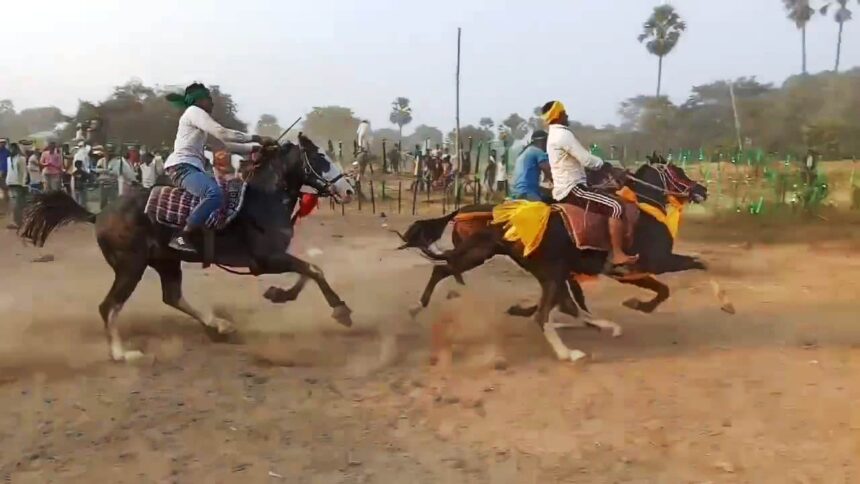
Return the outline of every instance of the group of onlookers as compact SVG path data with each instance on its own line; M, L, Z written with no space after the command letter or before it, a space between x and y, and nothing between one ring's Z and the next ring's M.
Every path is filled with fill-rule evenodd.
M85 205L87 190L100 187L100 203L102 207L116 196L124 193L133 185L140 185L148 189L161 181L164 174L164 157L162 153L141 150L139 146L129 146L122 154L112 143L91 146L86 140L78 140L75 147L71 149L51 141L42 149L38 149L31 140L12 142L0 137L0 196L6 203L11 220L7 228L17 228L22 222L23 212L29 193L43 191L64 190L71 194L78 203Z

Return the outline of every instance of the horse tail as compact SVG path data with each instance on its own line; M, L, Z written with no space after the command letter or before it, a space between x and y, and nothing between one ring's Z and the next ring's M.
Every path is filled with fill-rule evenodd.
M63 191L49 191L34 195L32 200L26 209L24 221L18 231L19 236L30 241L38 247L43 246L49 235L57 228L75 222L95 223L96 216L88 211Z
M460 211L456 210L451 213L442 217L431 219L419 220L410 225L403 234L394 231L401 239L404 243L397 250L408 248L417 248L427 255L437 260L446 260L434 258L435 253L430 250L430 246L437 241L443 236L446 227Z

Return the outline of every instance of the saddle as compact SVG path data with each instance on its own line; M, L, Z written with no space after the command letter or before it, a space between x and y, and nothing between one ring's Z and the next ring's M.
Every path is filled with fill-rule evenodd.
M552 209L559 213L571 239L580 250L588 250L609 251L611 247L611 240L609 230L609 217L572 204L560 203L552 204ZM623 202L622 206L624 210L623 219L625 223L625 247L629 247L633 244L634 228L640 214L640 210L635 203Z
M184 227L189 215L201 199L181 188L172 186L155 186L150 192L144 211L150 219L156 223L177 229ZM234 220L240 211L244 200L246 185L241 179L218 180L218 182L224 195L224 204L207 219L203 235L202 258L203 268L208 268L214 259L214 232L222 230Z
M144 211L154 222L173 228L183 228L190 213L201 199L181 188L172 186L155 186L150 193ZM210 216L206 223L208 229L219 231L228 226L236 217L241 209L244 199L246 185L240 178L230 180L218 180L224 196L224 204Z

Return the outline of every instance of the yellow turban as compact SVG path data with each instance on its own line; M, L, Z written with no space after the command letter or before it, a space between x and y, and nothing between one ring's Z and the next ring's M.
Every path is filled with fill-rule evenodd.
M551 107L547 112L542 114L542 118L547 125L557 120L561 113L565 111L564 105L559 101L554 101Z

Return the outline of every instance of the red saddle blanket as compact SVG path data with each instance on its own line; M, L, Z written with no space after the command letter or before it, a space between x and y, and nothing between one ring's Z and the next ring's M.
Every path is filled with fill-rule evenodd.
M181 188L169 186L155 186L151 191L144 211L154 222L173 227L184 227L189 214L197 205L200 199ZM224 195L224 204L210 216L206 223L207 227L216 230L220 230L227 226L238 214L242 206L246 185L240 178L230 180L218 180Z
M557 211L561 217L575 245L580 249L607 251L611 250L611 242L608 225L609 217L571 204L561 203L552 204L553 210ZM625 247L631 246L633 241L633 230L638 219L640 211L635 204L623 202L624 212L623 216L625 223Z

